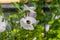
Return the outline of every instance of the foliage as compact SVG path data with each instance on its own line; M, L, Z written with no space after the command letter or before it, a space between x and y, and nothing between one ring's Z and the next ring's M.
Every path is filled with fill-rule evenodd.
M37 26L34 27L34 30L26 30L22 28L19 22L21 18L22 17L23 17L25 13L23 12L25 11L23 11L19 8L25 4L25 2L24 1L20 3L12 3L12 6L13 4L18 11L18 13L14 14L8 16L6 20L8 20L8 24L6 29L7 30L1 33L0 34L0 40L33 40L35 36L36 38L36 40L60 40L60 19L55 19L55 15L56 16L60 15L60 7L59 3L60 5L60 0L54 0L49 4L45 4L45 6L47 6L50 10L50 12L47 11L47 13L43 11L45 10L42 9L43 3L45 0L32 0L27 4L30 5L32 4L36 9L35 9L37 17L35 18L40 21L39 22L37 25ZM51 25L50 30L46 33L44 28L46 27L42 24L50 24ZM1 14L1 9L2 11L1 7L0 10L1 8L0 12ZM6 17L5 16L5 18L6 18ZM18 23L17 24L17 22L18 22Z

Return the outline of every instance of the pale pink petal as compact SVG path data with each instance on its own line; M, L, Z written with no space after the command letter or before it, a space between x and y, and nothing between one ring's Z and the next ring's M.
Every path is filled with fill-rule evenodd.
M34 13L30 12L29 15L31 17L37 18L36 17L36 13Z

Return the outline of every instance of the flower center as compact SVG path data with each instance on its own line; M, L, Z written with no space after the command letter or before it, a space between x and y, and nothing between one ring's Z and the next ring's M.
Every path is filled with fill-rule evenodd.
M28 23L26 24L30 24L30 21L29 20L25 21Z

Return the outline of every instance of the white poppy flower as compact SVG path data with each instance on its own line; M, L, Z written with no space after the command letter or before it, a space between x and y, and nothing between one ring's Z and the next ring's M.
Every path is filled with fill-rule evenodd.
M20 21L21 26L25 29L28 30L34 30L33 24L36 25L37 23L36 19L32 17L24 17L26 18L22 18Z
M6 28L7 22L5 21L2 22L3 16L0 16L0 32L2 32L6 30Z
M51 25L47 24L45 26L45 31L48 32Z
M34 17L35 19L36 15L36 12L34 11L34 7L29 7L26 5L24 5L23 10L26 11L24 10L29 10L31 12L29 13L28 13L30 17Z

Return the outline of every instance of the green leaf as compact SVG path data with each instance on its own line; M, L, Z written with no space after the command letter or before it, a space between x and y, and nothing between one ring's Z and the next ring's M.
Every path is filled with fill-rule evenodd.
M49 24L53 24L54 22L54 20L51 20L47 23Z

